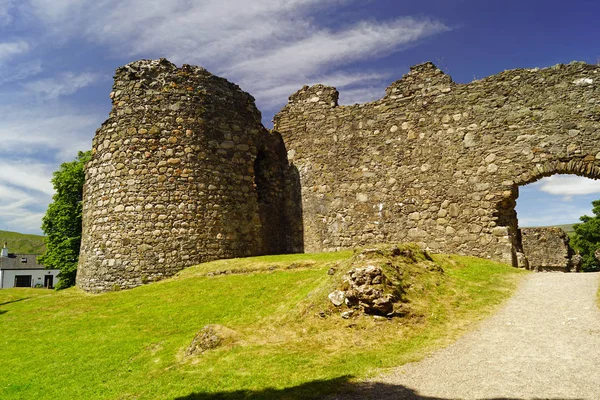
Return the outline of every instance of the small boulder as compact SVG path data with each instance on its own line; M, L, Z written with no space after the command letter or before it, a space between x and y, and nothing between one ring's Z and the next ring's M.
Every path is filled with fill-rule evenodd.
M340 290L335 290L328 295L328 297L334 306L338 307L344 304L345 298L345 292Z

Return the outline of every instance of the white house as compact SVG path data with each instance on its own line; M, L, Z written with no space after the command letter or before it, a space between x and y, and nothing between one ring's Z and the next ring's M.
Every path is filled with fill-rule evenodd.
M18 287L36 287L53 288L58 281L57 275L61 271L57 269L47 269L42 265L37 263L37 257L40 255L28 254L14 254L8 252L7 243L5 243L1 251L0 262L0 289Z

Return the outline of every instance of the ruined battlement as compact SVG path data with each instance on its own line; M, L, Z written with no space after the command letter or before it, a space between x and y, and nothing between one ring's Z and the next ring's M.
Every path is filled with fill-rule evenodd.
M322 85L306 86L291 96L288 103L274 118L275 128L271 133L263 127L252 97L237 86L200 68L186 65L180 68L163 59L139 61L117 69L112 95L113 106L108 119L96 133L84 191L83 236L77 282L84 290L97 291L131 287L172 275L184 267L212 259L300 251L329 251L381 242L417 242L430 251L476 255L515 264L521 248L515 205L519 186L556 173L570 173L600 179L600 67L577 62L548 68L511 70L467 84L457 84L430 62L413 67L402 79L391 84L382 100L340 107L336 88Z
M251 96L223 78L216 77L202 68L185 65L180 68L164 59L138 61L117 69L111 98L113 106L108 119L97 132L93 141L92 159L86 169L83 216L83 235L77 281L79 286L88 291L106 291L114 287L127 288L167 277L187 266L214 259L302 251L301 237L292 225L294 206L286 203L287 192L293 185L293 179L287 183L289 168L283 143L279 135L268 131L261 125L261 116Z
M600 67L583 63L574 63L542 69L521 69L508 71L466 84L457 84L430 62L413 67L402 79L390 85L382 99L370 103L342 106L318 99L317 92L325 93L324 87L306 87L291 97L289 103L274 117L275 129L282 134L290 159L300 172L303 204L304 242L307 251L334 250L377 242L398 242L415 241L432 251L486 256L516 265L516 253L521 252L517 231L518 223L514 209L519 186L556 173L570 173L595 178L600 177ZM335 88L328 87L327 92L337 94Z
M411 67L409 72L399 80L393 83L387 88L385 97L394 100L401 99L405 100L414 96L419 96L423 97L439 95L441 93L449 93L454 85L451 77L445 74L431 62L427 62Z

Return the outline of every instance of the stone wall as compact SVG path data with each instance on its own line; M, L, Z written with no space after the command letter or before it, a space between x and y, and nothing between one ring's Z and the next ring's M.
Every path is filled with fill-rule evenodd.
M111 98L113 106L108 119L96 133L93 143L93 159L87 166L84 192L83 233L77 284L86 291L102 291L118 288L128 288L169 276L187 266L214 259L302 251L300 211L287 200L297 198L297 172L288 165L284 146L280 136L265 129L253 98L237 86L198 67L184 65L181 69L163 59L154 61L139 61L117 69Z
M524 228L520 229L523 252L527 258L529 269L540 271L560 271L567 272L571 270L572 264L571 259L575 253L569 244L569 237L561 228Z
M93 160L87 165L83 215L83 235L77 282L84 290L97 291L131 287L170 276L182 268L208 260L271 253L335 250L381 242L417 242L430 251L484 256L516 265L519 257L523 259L515 208L519 186L556 173L570 173L600 179L600 67L579 63L539 69L507 71L466 85L457 84L431 63L420 64L388 88L383 99L370 103L339 107L337 89L321 85L305 87L291 96L288 104L275 117L275 131L266 131L252 97L233 84L198 67L186 65L180 68L163 59L135 62L116 70L110 116L97 132L93 142Z
M290 161L298 168L301 184L305 247L307 251L334 250L377 242L418 242L431 251L466 254L488 257L516 265L519 251L518 224L515 209L518 187L556 173L569 173L595 178L600 177L600 66L575 63L542 69L523 69L507 71L469 84L457 84L430 62L410 68L409 73L389 87L383 99L369 103L339 107L337 89L321 85L306 86L291 96L288 103L275 117L275 129L282 134Z

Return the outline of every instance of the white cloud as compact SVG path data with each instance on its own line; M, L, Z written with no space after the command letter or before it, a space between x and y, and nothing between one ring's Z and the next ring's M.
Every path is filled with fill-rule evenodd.
M0 42L0 64L4 63L10 60L16 56L26 53L31 49L28 43L22 40L17 41L7 42Z
M54 108L48 105L31 107L26 104L19 104L15 106L0 106L0 115L4 115L0 122L0 142L2 146L0 150L1 155L10 155L20 157L26 157L30 155L44 154L50 161L56 162L74 159L78 150L88 150L91 146L91 140L96 128L100 126L103 116L92 113L70 109L63 104L59 104ZM25 168L27 164L20 164L21 168Z
M0 162L0 184L9 184L14 186L37 191L50 196L55 192L50 181L52 176L52 170L48 168L48 164L32 163L30 159L13 160L9 163L5 162Z
M447 30L443 24L428 20L418 20L411 18L401 18L389 23L362 22L338 32L334 32L324 29L317 29L304 38L281 46L232 65L228 69L231 73L243 75L261 73L284 77L297 74L313 74L324 69L361 59L386 55L402 46L407 45L425 37Z
M600 180L594 180L583 177L572 175L555 175L553 176L547 177L535 183L540 191L554 195L564 196L568 198L575 195L583 195L596 193L600 193Z
M31 60L26 62L17 64L4 65L0 65L0 85L7 83L14 83L19 82L37 75L42 72L42 65L40 60Z
M270 109L271 108L282 105L282 100L286 100L294 93L305 85L313 85L319 83L330 86L336 87L340 92L340 99L342 104L353 104L346 100L369 101L383 96L384 92L383 89L379 92L374 91L372 86L366 88L359 93L357 89L351 89L355 86L360 86L376 82L382 82L390 76L386 73L371 72L361 73L354 73L336 72L332 74L316 76L310 80L304 80L296 78L291 78L286 82L277 83L271 80L254 83L254 87L251 94L257 98L262 99L262 105Z
M518 213L518 217L519 227L530 227L551 226L565 224L570 224L580 222L579 218L583 215L592 215L591 206L585 206L578 204L572 204L564 202L559 202L552 205L544 204L537 212L523 213L524 214Z
M5 185L0 181L0 214L2 217L0 220L0 230L4 230L15 231L25 233L33 233L37 234L41 233L41 220L44 214L41 210L49 203L50 199L49 195L38 194L34 195L15 187Z
M316 16L322 11L334 9L341 4L358 2L354 0L325 1L321 0L209 0L192 2L185 0L164 1L154 0L107 0L103 1L47 0L33 0L30 11L37 16L52 36L64 40L69 37L83 34L88 40L108 46L116 54L129 54L132 58L165 56L175 63L198 64L237 83L256 97L259 107L284 105L288 96L308 82L320 82L319 77L340 71L346 65L355 61L383 57L412 45L427 37L450 29L441 22L433 19L404 17L386 21L361 21L334 30L317 23ZM347 97L358 98L357 92Z
M520 226L545 226L580 222L579 218L583 215L592 215L591 211L592 207L590 203L596 193L600 193L600 181L593 180L575 175L553 175L521 188L517 206L518 217Z
M12 22L13 18L11 14L12 9L14 8L16 4L16 0L0 0L0 26L7 25Z
M57 77L51 78L41 79L34 81L30 81L22 85L30 92L46 99L55 99L59 97L72 94L81 89L94 84L101 78L98 74L88 73L81 73L77 74L72 72L66 72Z
M358 72L348 70L351 63L381 58L414 45L423 39L450 29L442 22L424 17L356 21L345 25L341 19L334 21L335 27L321 22L322 15L335 13L340 5L359 4L357 0L26 0L0 0L0 24L9 23L26 27L29 36L0 43L0 84L7 88L21 87L26 90L0 95L0 160L9 153L13 158L1 165L5 169L0 180L0 197L3 192L2 186L21 189L24 195L18 199L8 197L0 202L1 225L10 219L6 216L14 212L34 226L41 216L35 198L48 202L51 192L50 175L62 161L74 159L78 150L89 149L94 131L106 117L77 105L69 107L64 103L77 98L68 96L99 81L103 77L93 73L68 72L51 76L52 70L65 66L55 60L74 43L119 60L166 57L174 62L201 65L217 75L225 76L256 97L258 106L272 111L284 105L290 95L306 84L324 83L339 88L343 103L361 102L380 97L390 75L378 71ZM33 53L34 47L37 55L52 54L48 61L42 57L45 79L30 80L43 71L41 63L19 57ZM37 159L41 156L44 160L31 165L30 160L15 161L14 154L24 158Z
M0 229L25 233L41 234L41 220L53 194L53 188L50 182L51 168L47 165L41 164L29 159L22 159L15 163L0 162Z
M363 103L368 102L375 101L382 98L385 94L385 89L387 85L383 86L363 86L359 88L346 90L341 91L339 103L347 105L352 105L358 103Z
M52 175L61 162L73 160L79 150L86 150L90 148L94 131L100 124L103 118L96 113L73 109L59 102L49 105L36 104L32 107L20 97L14 97L15 105L0 105L0 177L0 229L11 230L19 232L40 233L41 219L54 192L51 181Z

